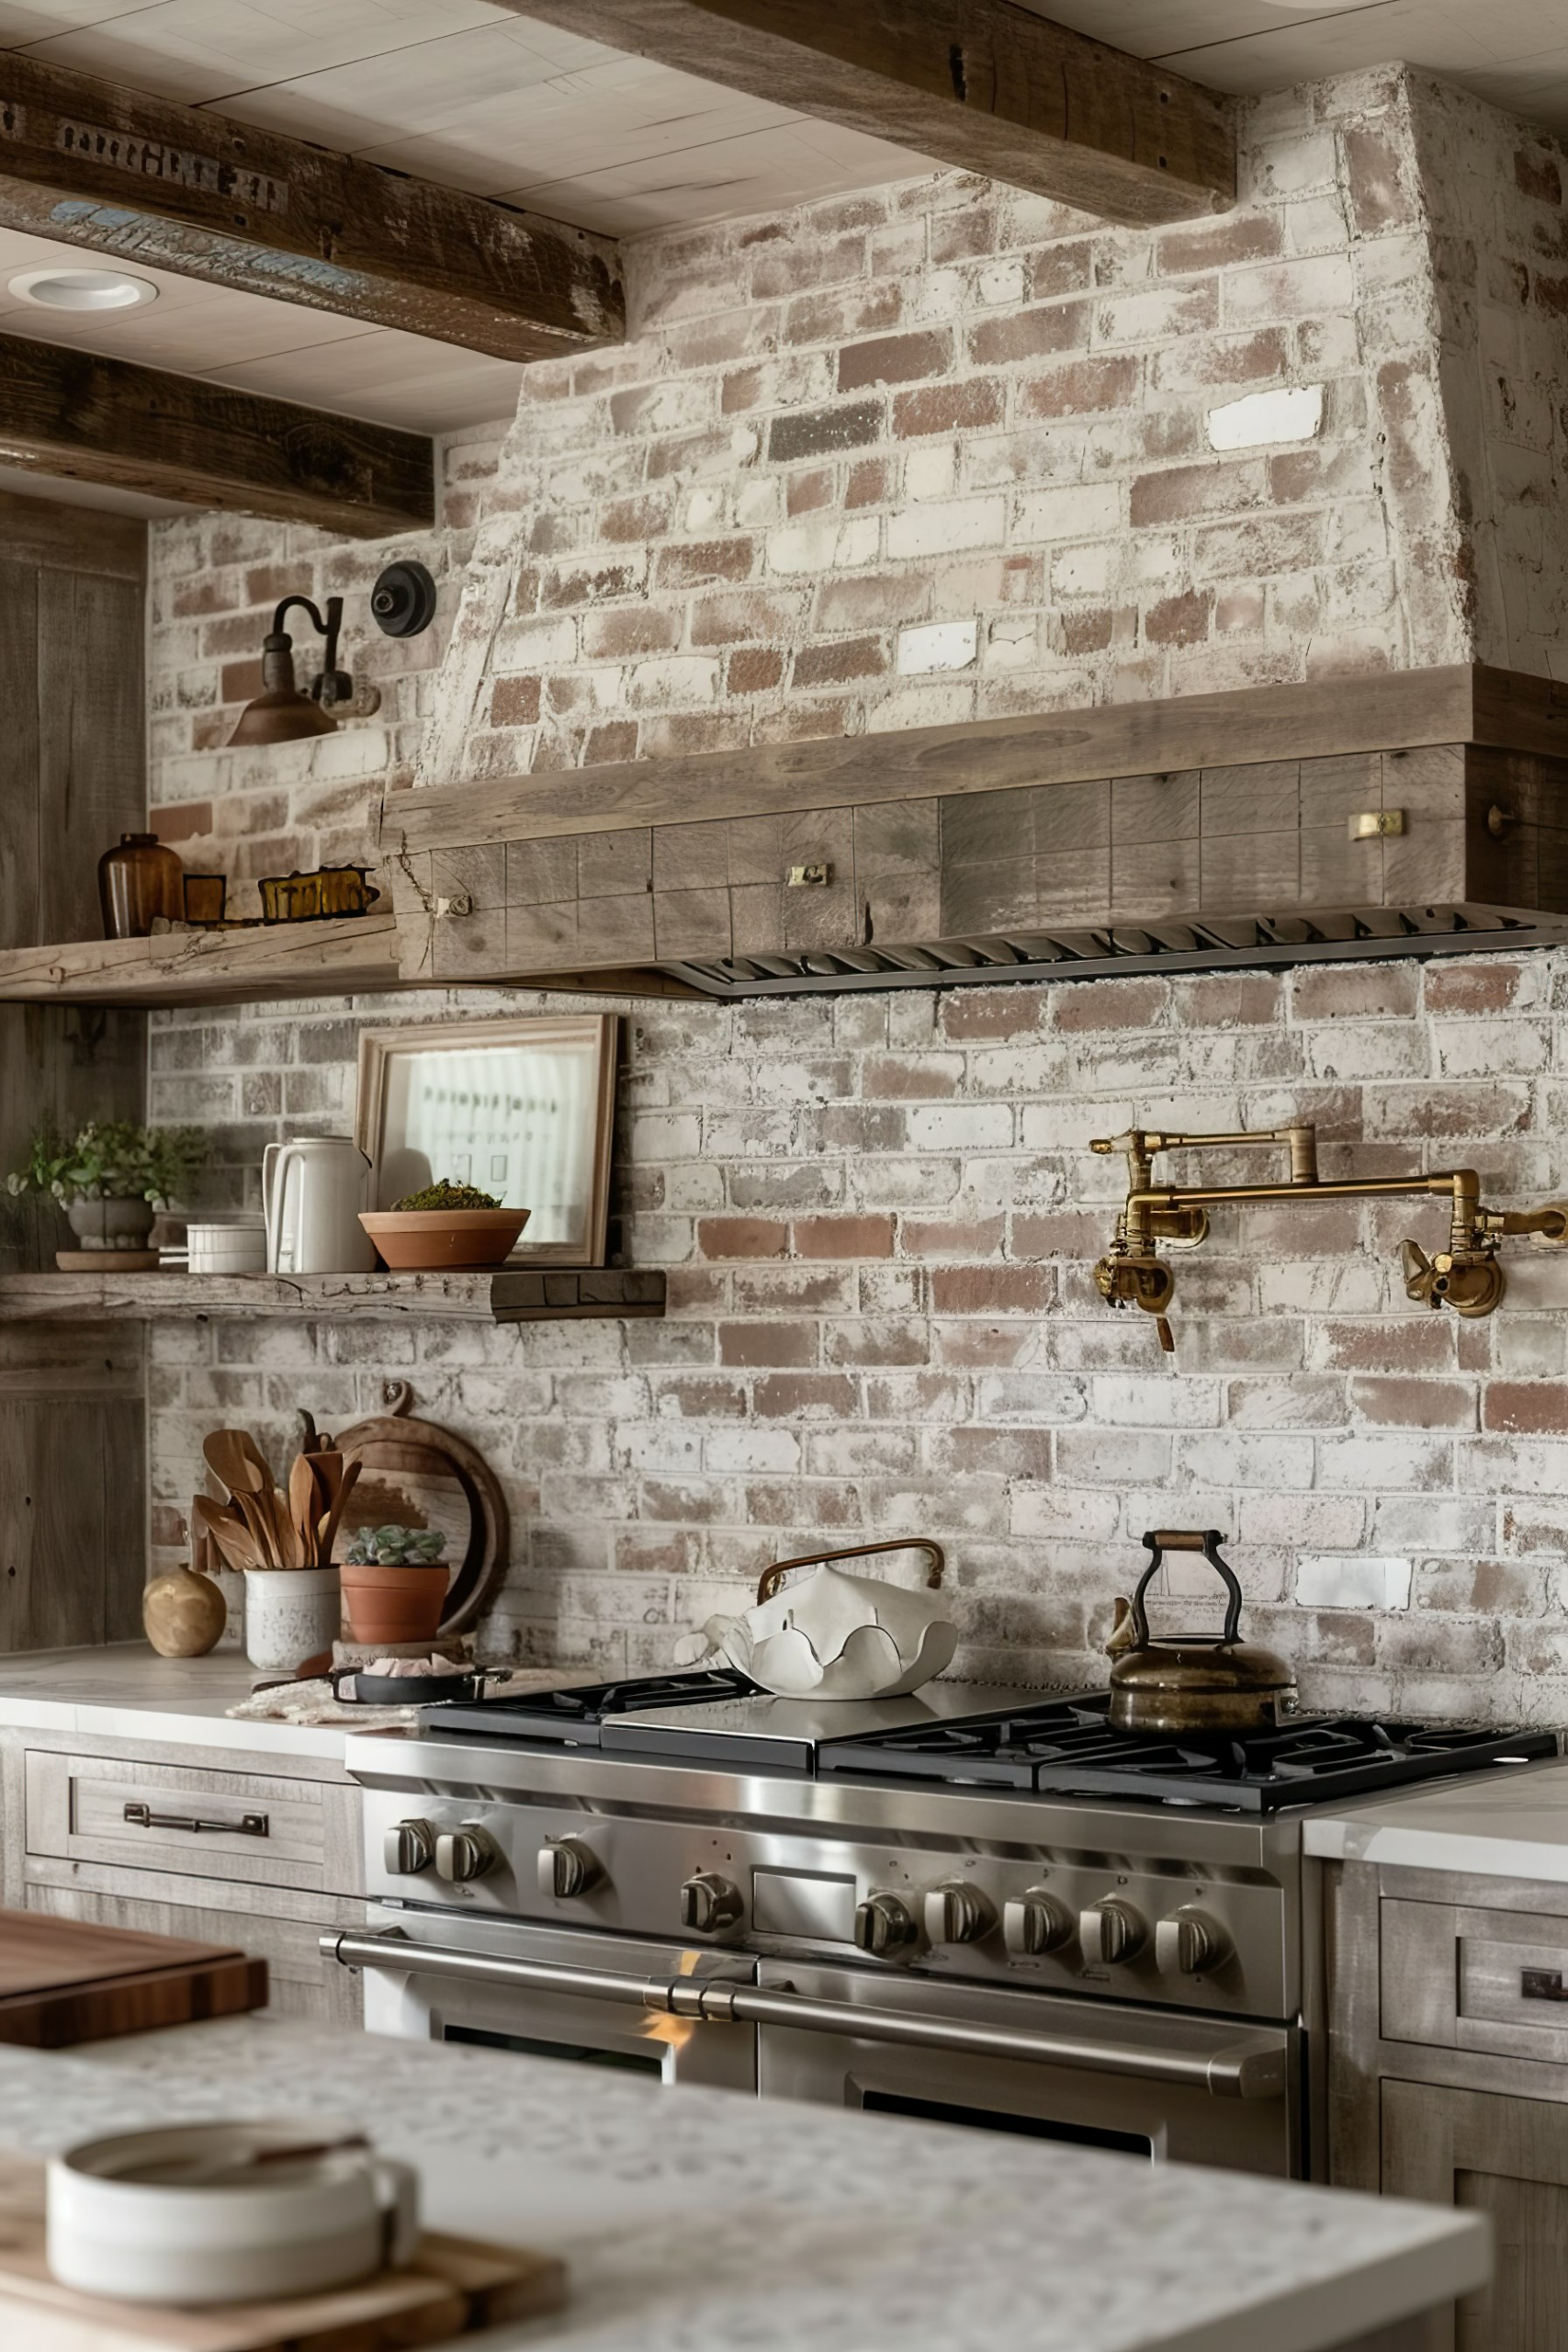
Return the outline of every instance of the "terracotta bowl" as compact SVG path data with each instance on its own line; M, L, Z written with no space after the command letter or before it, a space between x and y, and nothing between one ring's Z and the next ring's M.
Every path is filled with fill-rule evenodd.
M503 1265L529 1218L530 1211L496 1210L360 1212L359 1221L389 1270L403 1271L487 1270Z

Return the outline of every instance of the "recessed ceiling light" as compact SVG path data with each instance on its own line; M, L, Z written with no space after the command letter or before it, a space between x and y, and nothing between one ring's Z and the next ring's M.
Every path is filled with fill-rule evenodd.
M157 299L160 288L151 280L124 273L86 268L52 266L24 271L8 278L10 294L37 305L65 312L97 313L116 311L150 303Z

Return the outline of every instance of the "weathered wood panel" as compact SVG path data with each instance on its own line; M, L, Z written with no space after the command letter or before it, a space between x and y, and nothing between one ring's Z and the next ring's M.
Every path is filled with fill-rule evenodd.
M431 526L434 516L434 446L423 436L61 346L0 335L0 436L8 460L50 474L119 487L214 509L243 512L365 537Z
M145 821L142 583L145 526L46 502L14 499L0 517L0 958L53 933L90 936L100 927L95 869L100 850ZM15 1328L0 1343L0 1651L123 1638L138 1630L146 1550L141 1336L96 1320L67 1335L39 1326ZM134 1012L42 1002L0 1006L0 1175L17 1167L40 1118L70 1130L91 1119L141 1118L145 1105L146 1019ZM52 1265L54 1250L72 1237L54 1204L0 1198L0 1278Z
M0 56L0 221L9 227L220 285L526 362L622 338L625 313L615 247L580 230L244 124L8 51ZM525 149L518 152L516 181L528 178ZM526 105L520 101L520 131L525 138Z
M397 986L400 975L396 919L390 912L376 911L363 917L257 927L242 931L175 933L149 940L108 941L87 939L0 949L0 1003L70 1001L84 1005L196 1004L285 999L330 991L386 989Z
M158 1272L0 1274L0 1396L6 1392L4 1326L16 1321L39 1337L52 1323L96 1325L100 1317L174 1320L307 1318L401 1321L432 1317L496 1322L662 1315L666 1277L659 1270L519 1268L480 1272L407 1272L204 1275L172 1268Z
M650 824L693 824L721 811L728 819L1123 777L1139 778L1269 762L1472 741L1480 681L1496 675L1457 665L1435 670L1221 693L1140 703L598 766L394 794L382 807L381 842L388 854L466 850L477 844L570 836ZM1532 736L1543 730L1521 695L1517 726ZM1567 710L1551 748L1568 748Z
M897 144L1119 221L1147 224L1206 214L1235 198L1235 149L1231 101L1005 0L886 0L846 7L840 0L502 0L516 12Z

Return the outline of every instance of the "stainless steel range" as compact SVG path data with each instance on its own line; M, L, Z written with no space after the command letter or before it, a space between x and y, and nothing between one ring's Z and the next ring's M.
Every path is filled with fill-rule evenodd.
M1438 1774L1506 1770L1557 1751L1552 1736L1303 1717L1275 1731L1168 1742L1112 1732L1102 1700L937 1683L912 1697L850 1707L779 1700L721 1670L431 1707L416 1734L351 1737L348 1768L367 1790L368 1930L323 1939L323 1951L367 1973L367 2023L374 2030L470 2041L737 2088L924 2116L1279 2175L1320 2170L1321 1984L1314 1881L1300 1851L1304 1808Z

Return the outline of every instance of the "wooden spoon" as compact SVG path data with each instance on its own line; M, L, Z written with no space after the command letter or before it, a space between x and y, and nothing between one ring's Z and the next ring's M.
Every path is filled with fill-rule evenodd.
M291 1524L300 1554L299 1566L313 1566L318 1565L315 1525L319 1506L317 1499L319 1490L310 1457L301 1453L294 1460L289 1476L288 1506Z
M209 1534L230 1566L238 1569L259 1568L266 1565L258 1553L250 1532L243 1521L204 1495L193 1498L193 1511L197 1521Z
M272 1484L270 1476L247 1431L228 1428L210 1433L203 1444L204 1457L242 1513L258 1553L258 1566L277 1567L284 1565L271 1506Z
M344 1462L340 1454L341 1476L338 1481L336 1497L328 1514L319 1530L319 1546L318 1556L323 1565L332 1562L336 1535L346 1501L358 1477L360 1465L357 1458L351 1458Z

